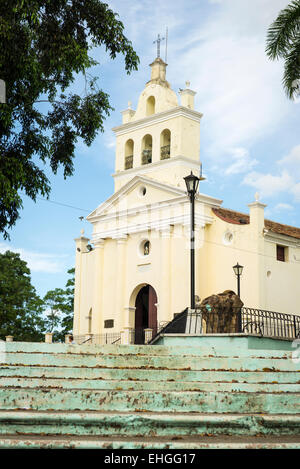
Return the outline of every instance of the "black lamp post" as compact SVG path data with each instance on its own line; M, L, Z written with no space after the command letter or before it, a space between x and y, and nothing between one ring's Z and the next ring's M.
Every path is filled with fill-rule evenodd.
M233 268L235 274L237 278L237 294L240 298L240 278L242 274L243 270L244 267L240 265L237 263Z
M191 172L192 173L184 178L186 184L188 196L189 196L191 204L191 222L190 253L190 257L191 289L191 309L195 309L195 241L194 228L195 222L194 217L194 208L195 196L197 192L200 180L204 179L201 174L199 178Z

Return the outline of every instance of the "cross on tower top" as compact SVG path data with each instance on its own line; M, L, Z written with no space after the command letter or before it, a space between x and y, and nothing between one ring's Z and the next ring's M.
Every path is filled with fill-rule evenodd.
M160 38L160 34L158 34L158 36L156 40L154 41L153 42L153 43L157 43L157 58L161 57L160 56L160 45L161 41L165 40L165 38Z

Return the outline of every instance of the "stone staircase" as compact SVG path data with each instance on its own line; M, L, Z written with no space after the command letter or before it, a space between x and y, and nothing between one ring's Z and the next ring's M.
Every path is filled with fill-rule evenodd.
M135 345L90 345L0 342L0 448L66 448L147 449L258 448L300 448L300 380L299 363L292 359L292 350L272 349L274 341L251 336L251 348L248 336L241 335L234 337L200 337L197 346Z

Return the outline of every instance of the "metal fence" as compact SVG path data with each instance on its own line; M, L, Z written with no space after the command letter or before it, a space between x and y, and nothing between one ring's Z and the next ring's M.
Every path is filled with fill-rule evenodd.
M99 345L112 344L122 344L122 332L117 333L112 333L98 334L100 335L93 334L77 335L73 336L73 342L80 345L87 344L95 344ZM132 344L147 344L157 333L158 329L157 327L152 329L144 329L140 328L134 329L133 328L127 331L127 335L123 343Z
M121 340L121 333L107 333L105 334L98 334L100 335L95 334L77 335L73 336L73 342L81 345L84 344L95 344L99 345L112 344L120 344Z
M300 316L263 310L243 307L242 310L242 322L241 326L243 332L253 333L257 333L263 336L272 337L294 339L300 337Z
M288 339L300 338L300 316L244 307L240 311L224 313L222 312L215 313L211 312L204 312L198 309L195 310L187 309L180 313L170 322L161 327L157 334L183 333L188 334L207 334L212 333L216 334L227 333L242 333L257 334L261 336Z
M161 323L157 329L131 329L128 333L126 343L137 344L144 344L153 343L153 339L162 334L180 333L181 334L204 334L241 333L256 334L265 337L269 337L294 340L293 339L300 338L300 316L296 315L243 307L240 311L233 313L222 313L204 312L197 309L195 310L187 309L177 315L172 321ZM74 342L78 344L96 344L100 345L109 344L121 344L121 332L119 333L109 333L97 335L90 334L74 336Z

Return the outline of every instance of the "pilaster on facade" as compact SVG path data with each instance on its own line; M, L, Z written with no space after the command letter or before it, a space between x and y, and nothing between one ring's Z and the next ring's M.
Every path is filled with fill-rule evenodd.
M134 329L135 321L135 315L136 307L132 306L128 306L124 308L124 312L125 322L124 320L125 327L128 327Z
M81 328L80 323L82 318L81 309L82 282L82 277L84 274L82 266L82 255L88 252L87 246L90 240L90 239L82 235L85 233L82 229L80 237L75 239L76 252L75 259L75 282L74 291L75 289L74 298L74 324L73 331L74 329L74 334L78 334Z
M172 271L171 254L172 234L173 230L170 226L166 226L165 228L160 230L161 244L160 242L161 248L161 291L159 303L159 313L162 317L158 316L159 321L168 315L168 311L170 311L171 304L170 303L171 299L172 283Z
M124 324L125 319L124 308L125 291L126 279L126 270L125 261L126 253L127 235L123 235L117 238L116 237L117 249L117 254L116 277L116 288L115 292L116 298L116 303L115 309L116 307L115 316L119 324L119 329L122 324Z
M265 246L264 231L265 225L264 210L267 205L262 203L258 200L258 195L257 193L255 202L248 204L250 211L250 226L251 232L249 233L253 240L254 244L254 248L256 253L255 258L253 261L255 275L252 287L254 291L256 291L257 304L254 306L258 306L263 309L266 309L266 272L265 257L266 253Z
M92 310L92 329L94 334L100 334L103 323L103 306L102 302L103 292L103 286L104 278L103 280L104 270L103 261L105 241L104 239L98 239L94 246L94 273L95 271L94 280L94 302Z

